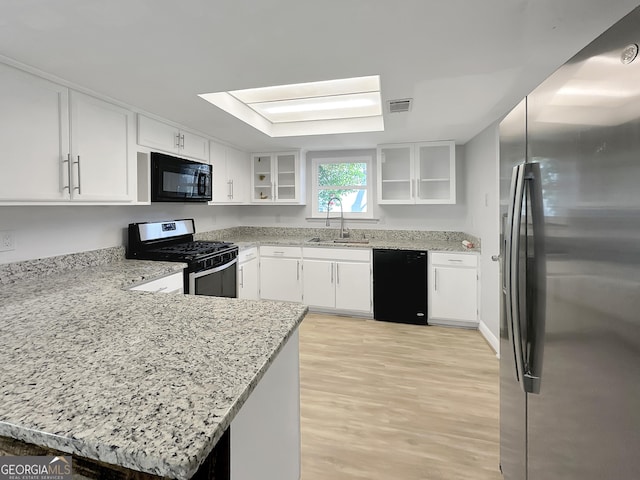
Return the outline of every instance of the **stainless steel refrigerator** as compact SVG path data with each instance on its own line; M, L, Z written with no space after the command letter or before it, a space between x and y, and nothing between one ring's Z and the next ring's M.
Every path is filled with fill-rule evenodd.
M500 124L500 173L502 242L501 392L501 467L505 480L640 480L640 54L640 6L581 51L523 100Z

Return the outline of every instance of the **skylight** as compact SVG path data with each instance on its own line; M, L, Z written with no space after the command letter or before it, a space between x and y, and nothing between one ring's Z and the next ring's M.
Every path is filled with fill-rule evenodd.
M199 96L257 129L272 137L384 131L379 76L371 76L239 90L232 91L200 94Z

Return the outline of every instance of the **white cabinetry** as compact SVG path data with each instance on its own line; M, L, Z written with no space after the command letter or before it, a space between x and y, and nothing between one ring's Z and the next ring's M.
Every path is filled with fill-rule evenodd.
M281 203L304 204L304 195L302 191L302 172L298 152L284 152L278 153L252 154L251 163L251 203Z
M452 204L456 202L455 149L455 143L451 141L441 141L404 144L379 145L377 149L378 181L378 204Z
M87 201L130 201L134 199L135 179L135 164L133 148L134 128L133 112L90 96L72 91L70 95L70 116L71 134L70 138L71 152L70 156L71 164L71 195L74 200Z
M69 153L68 92L67 88L0 63L0 76L2 87L0 95L0 166L2 173L0 177L0 201L57 201L69 199L67 164L63 163Z
M209 140L203 137L199 136L162 122L149 118L142 115L138 115L138 129L137 140L138 144L152 149L156 149L171 153L189 157L208 162L209 158Z
M70 200L82 202L128 202L134 199L135 164L132 158L134 125L131 112L107 102L80 93L10 66L0 63L0 78L4 87L0 93L0 166L0 201L11 203L66 202Z
M302 249L299 247L284 247L260 246L260 295L262 299L298 302L302 302L302 278L301 274L302 258L301 259Z
M237 290L237 297L243 299L259 300L259 270L258 247L252 247L243 251L239 252L238 261Z
M372 305L371 298L371 251L367 249L341 249L304 247L303 252L303 302L315 309L338 311L356 312L370 314Z
M184 277L183 272L179 271L141 284L131 288L129 290L140 291L144 291L158 293L183 293Z
M221 144L211 141L210 144L210 162L213 167L213 201L210 203L224 203L241 204L249 202L250 164L250 159L249 154Z
M237 414L230 425L230 476L232 480L300 480L300 392L299 369L299 345L298 330L295 330Z
M478 323L477 310L477 293L478 287L477 258L476 254L430 252L429 285L429 324L446 324L475 327Z

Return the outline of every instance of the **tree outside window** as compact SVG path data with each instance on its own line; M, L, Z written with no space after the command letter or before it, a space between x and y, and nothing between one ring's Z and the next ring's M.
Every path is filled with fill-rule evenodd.
M371 218L371 207L368 203L370 187L370 179L371 157L362 156L346 156L342 158L314 158L312 163L313 173L313 215L321 217L330 212L340 212L341 206L346 216L354 218L358 217ZM329 200L339 198L339 201Z

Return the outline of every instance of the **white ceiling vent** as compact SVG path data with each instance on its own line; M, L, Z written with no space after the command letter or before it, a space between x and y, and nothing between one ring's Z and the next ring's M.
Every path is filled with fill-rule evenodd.
M411 110L412 102L412 98L407 98L405 99L401 99L391 100L387 102L388 106L389 113L396 113L407 112Z

